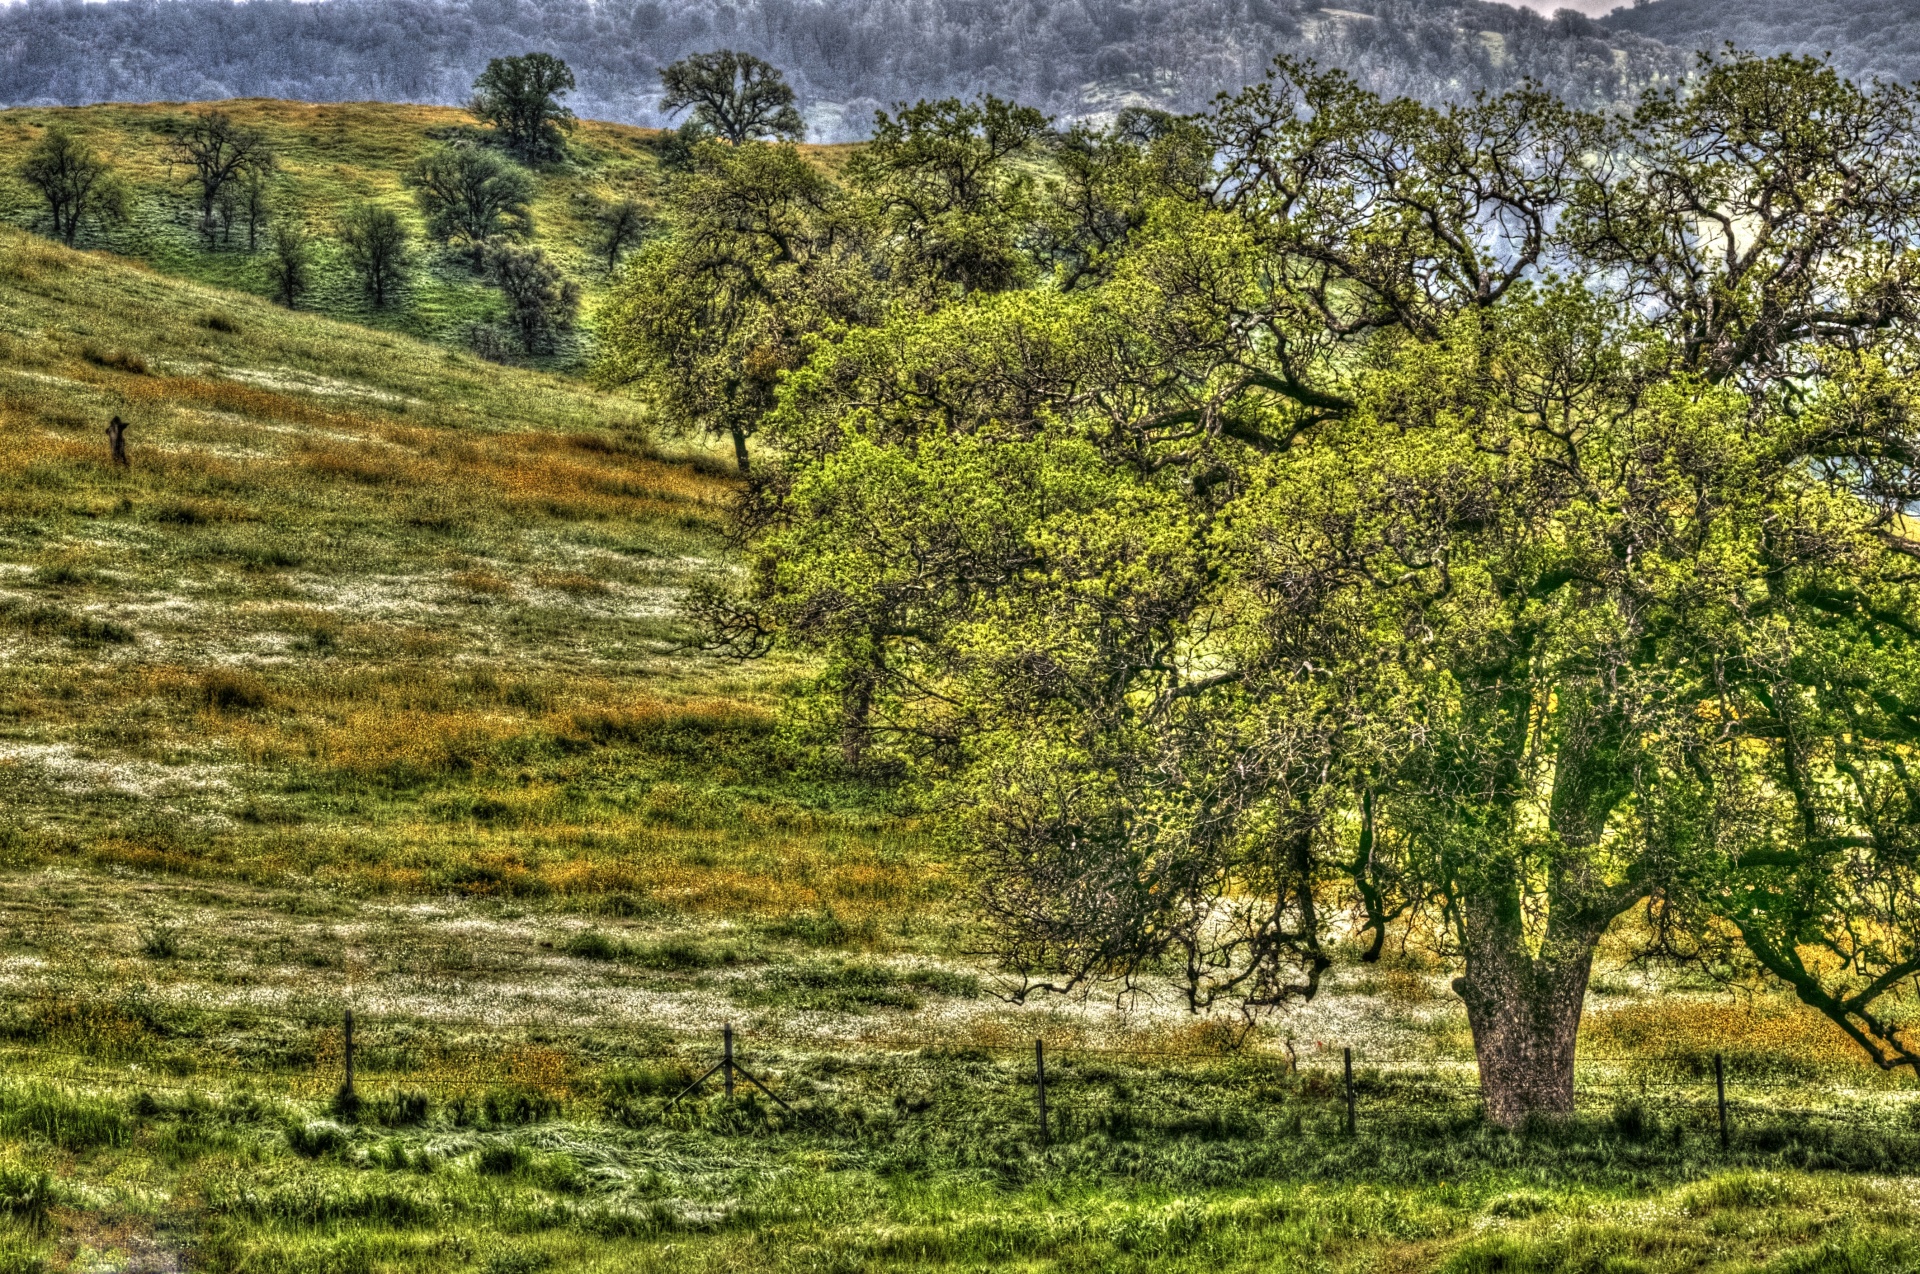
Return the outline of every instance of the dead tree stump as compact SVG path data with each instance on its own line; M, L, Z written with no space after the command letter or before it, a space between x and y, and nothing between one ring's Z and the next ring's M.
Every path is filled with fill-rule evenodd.
M125 442L126 423L116 415L111 420L106 430L110 448L110 460L113 465L119 467L130 467Z

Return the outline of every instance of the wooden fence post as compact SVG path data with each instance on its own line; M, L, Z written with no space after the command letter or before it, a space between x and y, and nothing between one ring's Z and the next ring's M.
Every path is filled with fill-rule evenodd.
M1357 1128L1355 1095L1353 1074L1352 1051L1351 1047L1344 1047L1343 1052L1345 1097L1346 1103L1346 1130L1349 1136L1355 1134Z
M1719 1052L1714 1057L1714 1067L1721 1148L1724 1152L1730 1149L1730 1138L1723 1058Z
M356 1118L359 1110L359 1101L356 1090L355 1066L354 1018L352 1008L346 1008L343 1017L343 1050L344 1072L343 1082L334 1098L333 1110L336 1117L350 1122Z
M708 1079L717 1073L722 1075L726 1098L734 1098L736 1076L752 1085L790 1114L797 1114L786 1101L774 1093L757 1077L735 1062L733 1032L730 1022L723 1025L723 1053L720 1061L692 1081L669 1101L665 1109L670 1110L683 1098L695 1091Z
M1039 1129L1042 1146L1048 1144L1049 1138L1043 1039L1035 1038L1035 1052Z

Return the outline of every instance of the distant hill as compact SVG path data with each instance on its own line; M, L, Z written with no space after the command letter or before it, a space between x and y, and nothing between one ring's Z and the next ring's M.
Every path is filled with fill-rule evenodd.
M1856 79L1880 78L1905 83L1920 78L1920 0L1643 0L1639 4L1614 10L1603 22L1615 34L1646 36L1683 50L1717 50L1730 43L1742 49L1765 54L1789 52L1816 56L1829 53L1842 72Z
M763 55L786 69L802 97L814 141L855 140L865 135L875 106L902 100L989 92L1020 99L1064 116L1094 116L1134 102L1191 110L1258 77L1276 53L1300 54L1346 68L1379 91L1452 99L1532 78L1583 104L1615 101L1684 68L1684 57L1635 33L1607 30L1573 13L1550 19L1530 10L1464 0L1229 0L743 0L721 5L705 0L182 0L29 1L0 8L0 103L53 105L262 96L317 101L381 100L458 105L468 98L474 76L491 56L545 49L567 59L581 80L573 105L582 116L657 125L658 68L691 51L730 46Z
M462 259L427 247L423 220L401 178L416 157L434 146L436 138L474 125L467 112L443 107L363 103L323 104L253 99L216 103L238 123L264 131L279 161L271 188L269 221L297 218L315 235L315 289L300 304L324 314L445 343L460 343L469 325L496 320L505 308L499 294ZM210 251L198 236L185 170L169 163L169 132L205 105L107 105L78 108L27 107L0 111L0 223L37 227L41 206L33 192L13 175L21 158L50 124L64 124L110 161L129 187L129 218L120 225L88 226L79 246L110 250L199 282L264 295L270 292L266 246L250 252L240 240ZM568 163L534 170L533 238L585 291L589 309L608 276L593 247L592 211L603 201L648 197L656 164L648 133L630 126L589 122L574 132ZM335 226L351 205L369 200L395 209L413 236L417 269L395 302L378 310L367 304L351 271L338 259ZM538 360L551 367L572 364L584 353L577 340Z

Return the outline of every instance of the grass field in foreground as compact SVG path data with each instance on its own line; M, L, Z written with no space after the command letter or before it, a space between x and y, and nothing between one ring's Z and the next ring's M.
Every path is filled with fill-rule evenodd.
M1916 1267L1920 1125L1911 1084L1873 1072L1819 1021L1785 1003L1610 967L1594 983L1579 1121L1516 1136L1475 1120L1465 1026L1441 964L1412 957L1335 969L1325 996L1250 1040L1160 1002L1008 1005L970 947L961 884L934 844L879 791L831 778L775 720L780 688L796 667L719 665L680 650L674 600L690 580L729 568L719 526L729 480L703 453L661 453L630 402L525 372L0 232L0 1265L0 1271L883 1270L1897 1271ZM724 1022L737 1027L744 1060L785 1100L670 1097L714 1057ZM357 1011L362 1109L351 1122L332 1110L347 1006ZM1709 1055L1731 1064L1735 1136L1723 1152L1712 1117ZM1051 1137L1036 1129L1031 1038L1050 1041ZM1344 1045L1360 1062L1359 1130L1348 1138L1335 1077ZM102 426L116 412L131 422L132 469L108 467Z

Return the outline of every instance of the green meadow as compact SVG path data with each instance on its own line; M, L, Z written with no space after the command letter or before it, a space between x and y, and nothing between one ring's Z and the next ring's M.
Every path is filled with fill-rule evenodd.
M444 341L491 301L455 264L433 263L404 307L370 315L342 285L299 313L268 304L257 258L196 248L151 134L172 106L72 113L134 181L137 216L88 253L0 229L0 1272L197 1270L291 1273L772 1270L1816 1272L1920 1270L1920 1108L1911 1080L1876 1072L1828 1025L1773 992L1602 963L1587 1014L1579 1118L1511 1134L1477 1118L1467 1022L1441 965L1416 955L1340 962L1312 1006L1258 1026L1189 1018L1171 996L1013 1003L977 950L967 881L946 846L884 785L846 780L780 706L798 663L730 664L690 649L677 601L691 583L736 569L725 534L732 457L654 433L645 406L558 370L492 366ZM232 103L278 138L287 179L320 221L363 192L412 213L395 175L456 111ZM539 239L586 281L584 195L643 180L653 160L637 130L583 124L575 168L541 176ZM773 1092L681 1091L716 1060L729 1023L744 1066ZM0 164L53 112L0 113ZM345 1011L355 1012L356 1102L341 1102ZM1730 1126L1723 1148L1711 1074L1715 1053L1728 1065ZM127 420L131 467L107 464L106 420ZM1048 1047L1047 1130L1039 1128L1033 1039ZM1349 1132L1340 1050L1355 1052L1355 1126Z

